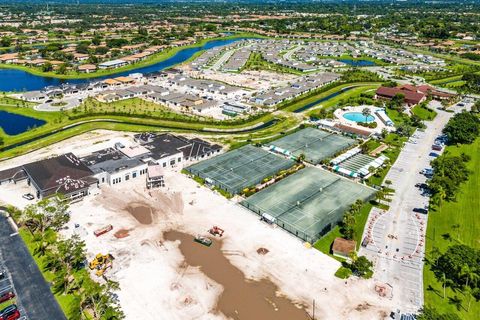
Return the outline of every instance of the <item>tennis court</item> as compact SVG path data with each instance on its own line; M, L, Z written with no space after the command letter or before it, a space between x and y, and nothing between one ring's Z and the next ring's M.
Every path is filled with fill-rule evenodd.
M321 169L310 167L302 170L259 192L244 200L241 204L252 211L260 215L266 214L274 218L276 224L305 241L312 243L332 229L342 218L345 211L357 200L367 201L374 197L375 190Z
M356 140L339 134L328 132L314 128L306 128L299 131L272 142L271 145L272 150L297 157L303 153L305 156L305 160L313 164L318 164L323 160L332 157L338 153L356 144Z
M210 183L220 188L233 194L239 193L243 189L258 184L265 178L273 175L282 170L289 168L294 165L294 161L273 154L260 148L255 147L250 144L240 148L198 163L186 168L187 171L203 179L209 179Z

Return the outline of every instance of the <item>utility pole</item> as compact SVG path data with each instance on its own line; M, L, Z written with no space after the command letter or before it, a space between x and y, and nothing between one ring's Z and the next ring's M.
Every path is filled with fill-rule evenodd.
M313 318L311 319L315 320L315 299L313 299L313 316L312 314Z

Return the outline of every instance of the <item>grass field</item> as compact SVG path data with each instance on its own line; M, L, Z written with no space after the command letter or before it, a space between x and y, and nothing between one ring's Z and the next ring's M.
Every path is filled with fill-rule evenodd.
M330 59L337 60L348 60L357 61L362 60L374 62L376 66L385 66L390 64L386 62L378 59L377 59L364 55L358 57L354 57L350 55L342 55L338 57L332 56L318 56L317 59L327 59L332 60Z
M476 248L480 248L480 238L479 234L480 226L479 220L480 198L477 193L480 189L480 138L479 138L471 145L451 146L446 149L453 155L458 155L463 152L471 156L471 160L468 164L471 173L467 182L461 186L461 191L457 198L457 202L444 202L436 212L431 212L429 216L427 232L426 253L427 259L434 246L438 248L441 252L445 252L449 246L459 243L465 244ZM435 277L427 264L424 269L425 304L434 307L440 312L454 312L458 314L461 319L470 320L478 319L480 312L480 302L476 302L473 298L469 312L466 311L468 298L460 291L455 292L447 288L446 293L446 299L443 299L443 293L442 284ZM452 302L455 296L463 300L459 311ZM446 240L442 235L451 234L450 240ZM451 227L456 224L460 225L458 231Z
M260 53L252 53L249 57L245 65L242 70L263 70L276 72L281 73L289 73L302 76L303 72L294 69L279 65L279 64L272 63L264 59Z
M421 119L425 121L429 121L433 120L436 116L437 114L435 111L428 108L424 107L420 105L416 105L416 106L412 108L412 113L416 115Z

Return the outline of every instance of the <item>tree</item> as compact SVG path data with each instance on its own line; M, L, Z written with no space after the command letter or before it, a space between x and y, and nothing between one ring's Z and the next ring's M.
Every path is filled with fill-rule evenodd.
M0 47L10 47L12 43L12 39L9 37L2 37L0 40Z
M0 136L0 146L4 145L4 138Z
M350 240L354 238L354 228L356 221L355 216L352 212L348 211L344 214L342 222L342 233L344 238L348 240Z
M49 72L53 70L53 65L49 62L47 62L43 64L42 67L42 71L45 72Z
M443 200L450 201L455 200L456 196L460 189L461 184L468 180L470 172L469 171L466 164L470 159L470 157L464 154L457 156L452 156L447 152L446 152L432 162L432 167L434 171L432 179L428 181L428 185L433 194L432 197L432 204L439 205Z
M446 252L440 256L432 267L432 272L433 270L438 279L444 279L443 283L446 287L447 280L451 281L450 285L455 288L460 288L468 285L473 289L477 287L480 276L480 250L462 244L460 245L454 245L448 248Z
M373 273L372 269L373 265L374 264L370 261L364 256L360 256L355 259L352 259L351 269L353 273L359 276L369 278Z
M437 310L438 309L434 308L426 306L420 312L415 319L420 320L461 320L460 317L455 314L451 313L440 314Z
M466 111L457 114L448 122L443 131L447 135L449 143L459 143L470 144L479 136L480 132L480 121L478 117L472 113Z
M69 221L68 204L61 195L57 195L50 198L43 199L36 204L30 205L26 207L21 216L21 219L32 233L37 232L44 234L47 229L51 228L55 231L58 231L63 225Z
M67 70L67 64L64 63L60 65L57 71L58 74L65 74Z
M365 108L362 110L362 114L365 118L365 122L369 122L368 121L369 116L371 116L371 109L369 108Z

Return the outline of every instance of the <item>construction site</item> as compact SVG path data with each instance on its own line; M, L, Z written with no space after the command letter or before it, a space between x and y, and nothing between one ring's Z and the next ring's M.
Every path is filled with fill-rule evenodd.
M133 179L121 184L101 186L94 195L71 204L69 227L61 231L65 237L76 233L85 242L88 254L87 270L100 282L110 279L118 282L120 287L116 294L127 319L250 319L281 320L304 319L370 319L386 317L392 308L389 298L381 297L375 290L375 280L350 279L346 282L333 276L340 266L340 262L306 245L303 241L287 232L278 224L263 223L260 216L235 201L229 200L206 185L201 185L182 172L180 167L164 171L164 186L148 190L144 180ZM328 183L331 174L319 169L319 177L308 178L307 167L258 193L258 200L262 197L277 199L282 192L290 204L296 205L298 200L306 216L295 225L300 231L311 225L305 221L318 217L310 216L310 202L318 205L317 198L322 198L322 192L318 192L308 200L309 195L298 193L292 185L305 184L306 188L338 193L341 188L347 190L343 177L340 182ZM83 150L98 141L96 147L102 146L113 139L129 140L124 134L104 132L97 135L90 133L54 145L48 150L34 152L15 161L30 161L62 152ZM26 184L10 184L1 187L0 199L22 208L29 202L20 196L26 191ZM252 157L240 167L248 168L249 164L273 157L276 170L294 162L283 157L269 153L259 148L255 148ZM242 179L253 179L239 184L237 188L264 178L251 173ZM256 201L257 206L267 208L268 202ZM325 179L313 185L309 185L325 175ZM352 188L352 196L346 202L358 196ZM331 189L328 184L341 187ZM198 164L222 157L221 155ZM247 199L256 200L255 195Z

